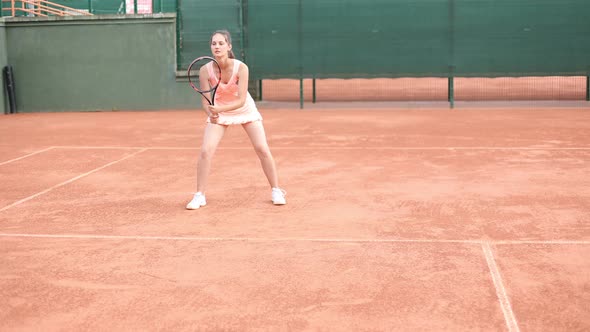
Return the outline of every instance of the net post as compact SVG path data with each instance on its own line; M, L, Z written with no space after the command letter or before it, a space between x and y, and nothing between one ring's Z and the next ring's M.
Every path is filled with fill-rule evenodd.
M298 54L299 76L300 82L299 86L300 102L300 109L304 109L304 98L303 81L304 77L303 62L303 23L302 19L303 15L303 7L302 0L298 0L297 18L298 26L297 24L298 32Z
M263 99L263 92L262 88L263 84L262 85L262 80L261 78L258 82L258 88L259 100L262 101Z
M92 0L88 0L88 10L91 15L93 12L92 4Z
M455 0L448 0L449 8L448 19L449 17L449 74L449 84L448 91L449 95L448 97L449 101L449 105L452 110L455 106L455 77L453 76L455 72Z
M242 59L242 61L247 63L245 48L246 48L246 34L245 23L247 19L246 16L246 10L244 0L240 0L239 3L238 9L239 13L238 13L240 33L240 51Z
M182 47L181 26L181 19L180 0L176 0L175 2L176 20L176 66L178 71L181 67L181 51Z
M586 76L586 101L590 101L590 75L588 76Z
M122 0L123 8L123 15L126 15L127 11L127 6L126 4L127 0Z
M301 77L300 80L299 90L300 98L300 109L303 109L304 105L304 98L303 81L303 77Z
M312 103L316 103L316 80L315 75L312 80Z
M137 14L138 12L138 7L137 9L138 5L137 0L134 0L134 14Z
M450 103L450 107L451 109L454 108L454 78L453 76L449 76L448 81L448 100Z

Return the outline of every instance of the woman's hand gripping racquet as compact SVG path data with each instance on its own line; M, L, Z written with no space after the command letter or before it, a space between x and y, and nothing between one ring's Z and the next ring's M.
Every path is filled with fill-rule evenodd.
M188 68L187 74L188 76L190 86L205 98L209 104L213 106L215 101L215 94L221 80L221 69L216 60L212 57L206 56L202 56L192 61ZM211 114L207 109L207 112L212 120L216 120L219 114ZM208 65L212 67L212 71L215 75L215 77L209 77Z

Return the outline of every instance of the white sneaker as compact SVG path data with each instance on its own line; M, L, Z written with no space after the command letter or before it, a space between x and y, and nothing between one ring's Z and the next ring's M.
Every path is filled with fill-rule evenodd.
M202 206L206 206L206 200L205 195L199 192L197 192L194 196L192 200L187 204L186 209L193 210L198 209Z
M285 198L286 194L287 194L285 190L278 188L272 188L271 198L274 205L284 205L286 204L286 200Z

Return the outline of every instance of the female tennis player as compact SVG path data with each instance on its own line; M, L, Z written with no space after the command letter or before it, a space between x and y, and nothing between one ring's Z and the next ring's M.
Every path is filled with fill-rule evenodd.
M193 210L206 205L205 189L213 155L228 126L233 125L241 125L246 132L260 160L264 172L271 187L271 199L274 205L286 205L286 192L279 187L278 177L275 162L268 145L261 115L248 91L249 71L247 65L236 59L232 51L231 37L228 31L221 30L213 33L210 40L211 52L221 68L221 78L217 76L211 64L205 66L201 73L201 82L213 86L220 80L215 96L214 105L210 105L203 96L202 101L203 108L208 116L197 168L197 192L185 208Z

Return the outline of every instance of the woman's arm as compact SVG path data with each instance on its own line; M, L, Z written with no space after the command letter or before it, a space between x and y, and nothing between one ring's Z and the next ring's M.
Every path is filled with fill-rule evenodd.
M245 105L248 93L248 89L249 71L247 65L241 63L238 70L238 99L236 102L222 106L209 106L209 110L214 113L220 113L234 110L242 107Z
M205 91L210 89L209 76L206 66L202 66L199 71L199 77L200 85L201 89ZM212 113L209 108L209 102L207 102L206 98L202 96L201 100L203 108L209 117L213 116L217 115ZM204 94L208 97L207 98L211 99L211 93L206 93Z

